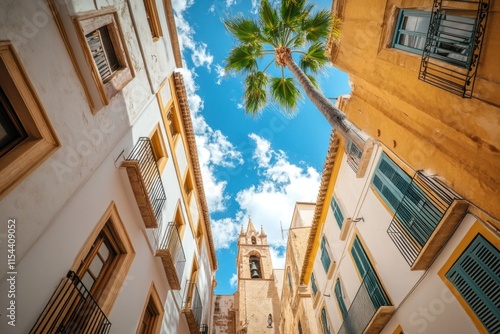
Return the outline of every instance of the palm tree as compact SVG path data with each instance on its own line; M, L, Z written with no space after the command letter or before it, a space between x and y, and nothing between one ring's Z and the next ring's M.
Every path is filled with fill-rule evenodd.
M268 0L262 0L258 20L239 17L231 18L224 21L226 29L236 37L238 43L230 52L226 60L226 70L246 74L244 99L246 112L252 115L258 114L268 103L268 94L276 102L284 108L284 112L291 115L295 113L298 101L303 97L297 86L297 80L306 94L328 121L334 129L339 130L347 139L353 125L347 120L344 113L337 108L319 91L314 76L329 62L325 52L325 42L328 35L338 33L338 29L332 31L333 21L329 11L325 10L313 11L314 7L305 0L282 0L272 5ZM274 62L281 71L281 76L273 77L267 71ZM286 67L295 77L288 77L284 75ZM273 56L268 64L264 62L266 56ZM293 58L294 53L299 56L299 65ZM263 70L258 69L263 64Z

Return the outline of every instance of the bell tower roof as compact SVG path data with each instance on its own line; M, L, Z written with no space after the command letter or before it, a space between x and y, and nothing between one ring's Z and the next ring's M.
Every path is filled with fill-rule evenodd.
M248 222L246 234L249 235L256 235L258 234L252 222L251 218L250 217Z

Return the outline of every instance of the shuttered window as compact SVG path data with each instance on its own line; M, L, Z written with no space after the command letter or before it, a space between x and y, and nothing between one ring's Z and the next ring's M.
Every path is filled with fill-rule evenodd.
M389 207L395 212L411 182L411 178L400 168L384 153L381 158L373 178L372 183L378 193L384 200Z
M25 139L28 137L26 132L17 114L6 95L3 88L0 85L0 158Z
M293 287L292 280L291 276L290 269L287 270L287 275L288 281L290 292L293 292Z
M318 291L315 278L314 273L312 273L311 276L311 285L313 293L313 296L317 296L316 295Z
M332 196L331 205L335 219L340 229L341 228L342 228L344 217L341 210L339 205L336 199Z
M341 285L340 280L337 278L335 286L335 293L338 304L342 314L342 318L345 319L347 315L347 308L344 301L342 288Z
M298 332L299 334L303 334L302 325L301 327L301 323L299 320L298 325Z
M363 284L366 288L366 289L376 310L381 306L390 305L389 300L383 289L379 279L358 237L356 235L351 249L351 253L353 257L354 261L359 273L363 280Z
M323 334L331 334L330 327L328 321L326 310L326 309L324 306L321 311L321 321L323 332Z
M482 323L489 333L500 333L500 294L498 293L500 288L500 253L498 249L486 240L480 233L471 243L447 273L446 278L451 282L473 311Z
M324 268L325 272L328 272L331 262L330 256L328 252L328 245L325 236L323 236L321 243L321 261Z
M114 50L113 46L107 26L104 26L86 35L86 39L99 74L103 82L106 82L112 75L115 71L119 69L120 65Z

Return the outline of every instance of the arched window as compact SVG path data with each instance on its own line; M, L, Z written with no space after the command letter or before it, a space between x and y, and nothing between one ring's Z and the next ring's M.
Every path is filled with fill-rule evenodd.
M260 259L258 256L252 255L249 260L250 268L250 272L251 278L261 278L261 270Z
M254 236L251 237L251 242L252 244L256 244L256 237Z

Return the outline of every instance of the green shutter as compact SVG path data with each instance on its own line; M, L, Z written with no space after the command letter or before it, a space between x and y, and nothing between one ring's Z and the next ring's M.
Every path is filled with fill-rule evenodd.
M395 212L411 182L411 178L400 168L384 153L381 158L378 166L373 178L372 183L381 197L385 200L386 204Z
M325 307L323 307L321 311L321 316L323 332L325 334L331 334L327 318L326 311Z
M332 195L331 206L335 219L340 229L341 228L344 220L344 217L342 213L339 205L335 198Z
M339 279L337 277L337 280L335 286L335 293L337 300L338 304L342 314L342 318L344 318L344 320L347 316L347 309L344 301L341 284Z
M318 290L317 287L315 277L313 272L311 275L311 285L313 293L313 296L316 296Z
M455 287L486 328L489 333L500 333L500 253L498 249L491 244L482 236L478 235L472 242L448 272L447 271L446 277Z
M330 268L331 261L327 248L325 237L323 236L321 244L321 261L325 270L325 272L328 272L329 266Z

